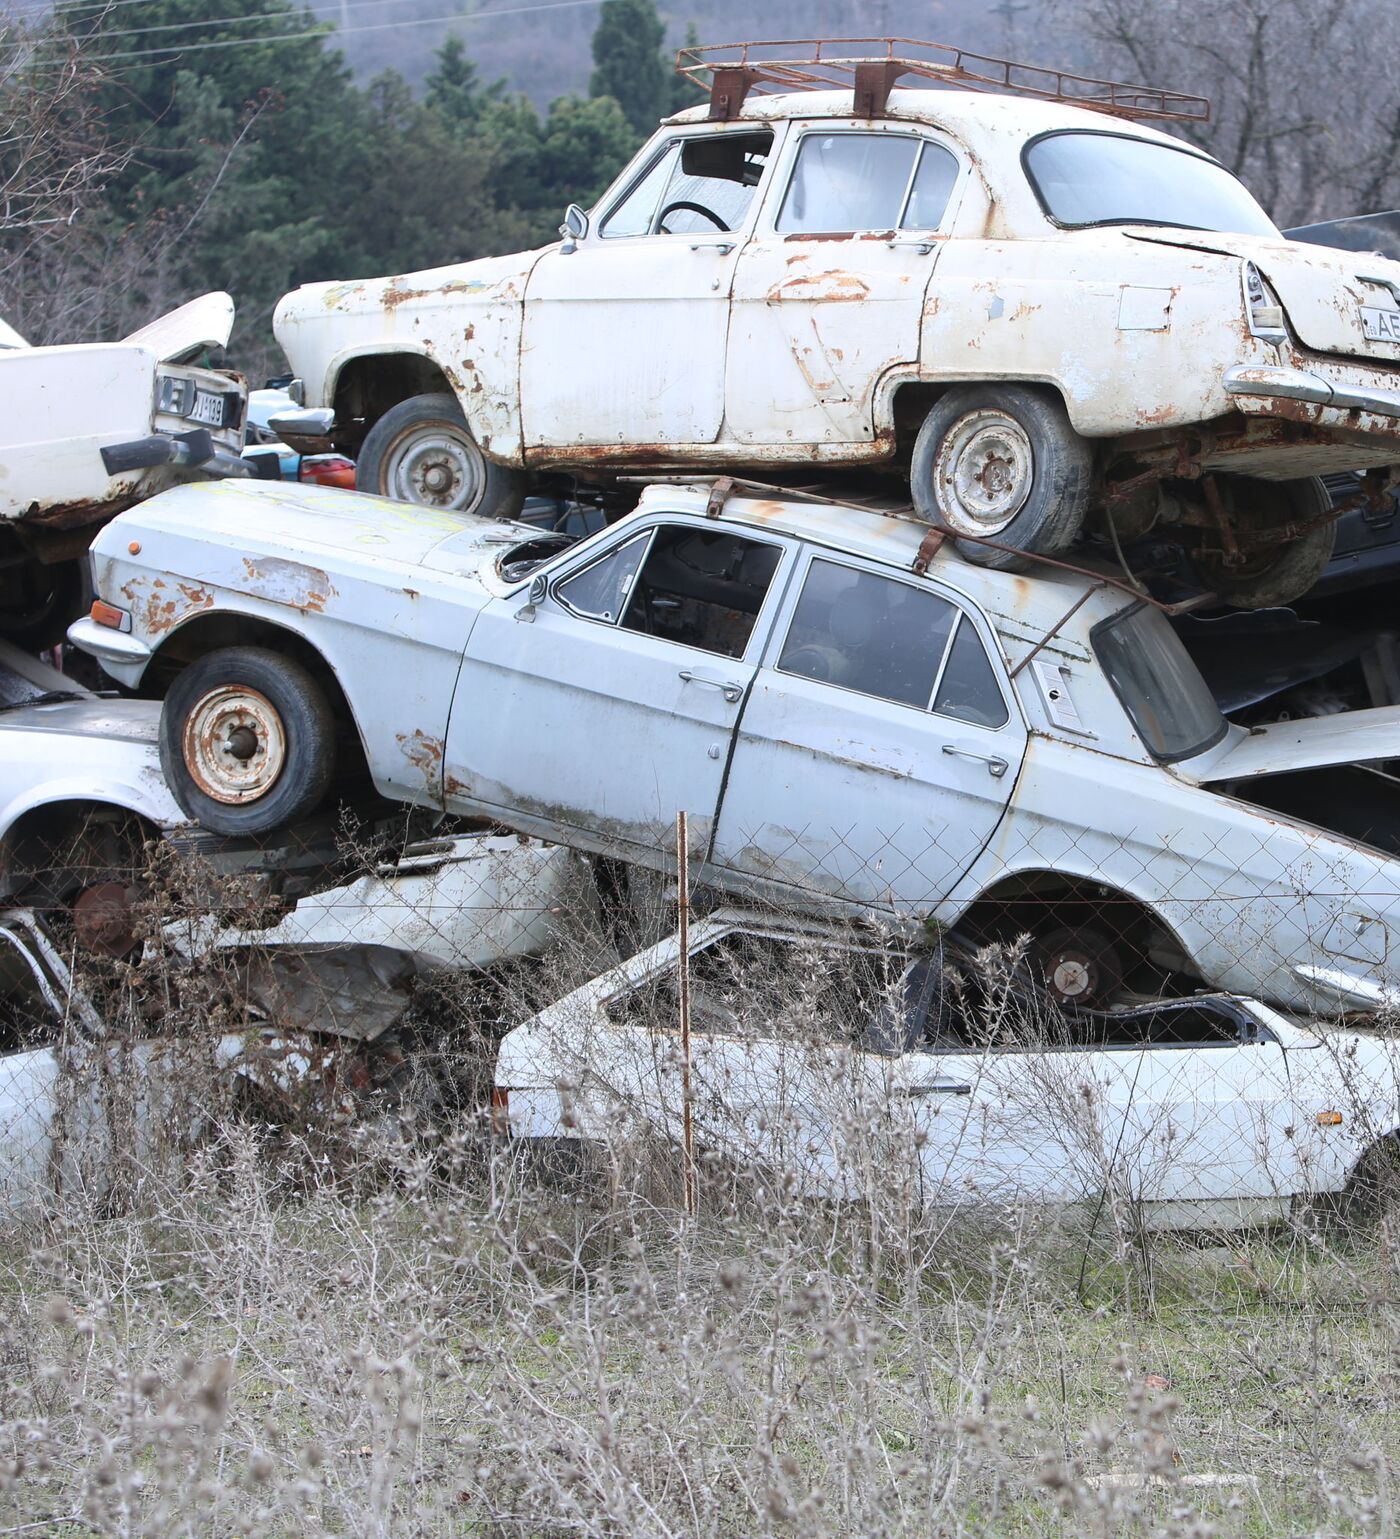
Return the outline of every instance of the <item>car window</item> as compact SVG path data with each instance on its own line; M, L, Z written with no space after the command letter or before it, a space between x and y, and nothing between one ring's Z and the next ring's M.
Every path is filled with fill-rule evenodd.
M56 1040L60 1023L35 974L29 958L9 932L0 930L0 1053L23 1052L49 1046Z
M815 558L810 566L778 660L778 670L988 727L1003 726L1010 716L989 660L973 626L950 601L912 584Z
M766 130L757 134L715 134L673 142L602 224L604 237L661 234L730 233L744 224L772 148L772 133Z
M687 526L663 526L656 530L630 592L621 623L623 628L734 658L742 657L782 554L781 547L736 536L728 531Z
M781 936L729 931L692 950L689 971L692 1032L748 1038L793 1038L865 1043L873 1024L904 1013L909 963L898 948L846 945L819 937ZM677 1031L679 1000L675 970L670 968L609 1001L603 1008L612 1022L662 1031ZM923 996L916 987L911 1001L922 1004Z
M640 563L652 535L648 531L628 541L559 583L555 591L558 599L571 611L586 618L615 622L621 613Z
M1095 625L1089 636L1098 660L1149 753L1163 762L1175 762L1205 752L1225 735L1229 727L1201 672L1160 610L1140 602Z
M783 233L836 233L899 228L935 228L940 222L959 169L956 157L940 145L901 135L845 133L806 135L802 140L776 228Z

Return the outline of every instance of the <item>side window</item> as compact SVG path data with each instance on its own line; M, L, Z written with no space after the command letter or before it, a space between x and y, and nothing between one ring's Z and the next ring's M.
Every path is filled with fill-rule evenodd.
M602 224L603 237L655 234L695 234L732 232L744 223L772 147L772 134L768 130L750 134L711 134L673 144Z
M776 228L783 233L838 233L886 229L933 229L940 223L959 170L956 157L942 146L911 137L842 132L830 134L809 134L803 138Z
M0 1054L30 1051L49 1046L56 1040L60 1023L42 989L27 956L8 932L0 931Z
M906 705L927 708L940 673L958 610L939 596L900 581L858 571L823 560L812 561L777 665L780 670Z
M1004 726L1009 718L1009 712L982 643L971 623L964 616L959 622L956 636L934 698L933 712L994 729Z
M656 530L637 579L633 582L621 623L624 628L734 658L742 656L782 555L781 547L739 537L727 531L683 526L664 526Z
M650 538L649 531L636 537L565 579L555 590L557 599L574 613L583 617L614 623L621 613Z

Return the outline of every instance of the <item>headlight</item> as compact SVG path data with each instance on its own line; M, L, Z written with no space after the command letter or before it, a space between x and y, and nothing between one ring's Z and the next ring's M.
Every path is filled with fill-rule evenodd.
M1251 333L1274 345L1288 340L1283 309L1278 297L1253 263L1245 262L1243 273L1244 299Z

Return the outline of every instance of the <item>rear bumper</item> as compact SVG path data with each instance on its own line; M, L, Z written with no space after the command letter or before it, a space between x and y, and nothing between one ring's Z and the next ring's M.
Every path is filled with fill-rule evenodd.
M66 632L69 642L96 658L109 675L129 687L136 687L153 654L152 649L137 637L98 624L88 616L74 622Z
M196 469L206 475L218 477L250 477L253 471L239 456L217 445L206 428L180 433L157 433L141 438L103 447L100 452L108 476L170 464Z
M1316 406L1344 411L1360 411L1377 416L1400 419L1400 391L1375 387L1355 387L1328 380L1320 374L1296 367L1268 365L1243 365L1229 369L1224 376L1224 387L1230 395L1249 398L1267 397L1304 402Z

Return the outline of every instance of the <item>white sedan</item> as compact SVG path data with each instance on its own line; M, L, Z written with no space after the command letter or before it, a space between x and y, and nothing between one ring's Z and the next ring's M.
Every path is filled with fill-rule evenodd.
M1151 1228L1214 1229L1283 1220L1310 1199L1357 1189L1396 1143L1399 1045L1374 1035L1307 1027L1258 1002L1220 994L1101 1010L1060 1011L1003 964L975 957L949 940L920 955L893 948L873 932L725 909L692 926L690 1088L698 1151L794 1178L808 1191L856 1196L876 1190L901 1192L919 1205L1027 1202L1132 1205ZM681 1144L684 1063L677 1012L678 938L672 936L575 991L504 1037L497 1064L495 1106L517 1140L547 1147L567 1139L601 1146L648 1133L674 1152Z

